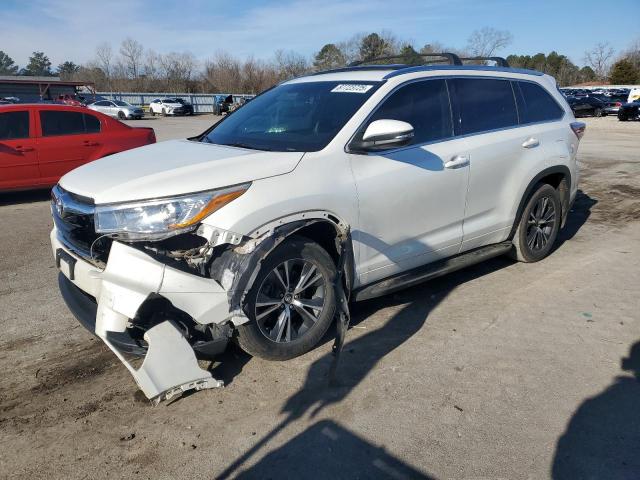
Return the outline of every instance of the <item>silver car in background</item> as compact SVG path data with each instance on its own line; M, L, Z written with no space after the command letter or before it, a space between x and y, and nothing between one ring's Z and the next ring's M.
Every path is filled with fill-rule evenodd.
M144 112L141 107L136 107L126 102L119 100L101 100L88 105L88 108L119 119L121 120L130 119L140 119L144 117Z

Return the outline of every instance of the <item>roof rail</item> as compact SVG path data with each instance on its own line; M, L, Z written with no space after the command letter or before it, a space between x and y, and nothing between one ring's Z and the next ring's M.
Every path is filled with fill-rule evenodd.
M417 54L417 56L422 57L438 57L442 60L436 60L432 62L439 63L444 63L445 61L452 65L462 65L461 59L456 54L448 52L440 52L442 53L437 53ZM406 57L403 55L392 55L390 56L386 56L373 58L368 60L364 60L351 62L348 66L349 67L361 66L365 63L387 60L396 59L402 59Z
M511 67L510 66L506 59L502 57L493 56L487 57L478 56L476 57L461 57L460 60L465 61L479 61L488 60L496 62L496 66L507 68Z

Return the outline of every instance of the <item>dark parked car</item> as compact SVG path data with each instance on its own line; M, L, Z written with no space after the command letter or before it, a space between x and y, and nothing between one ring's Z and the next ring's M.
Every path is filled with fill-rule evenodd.
M618 113L618 119L621 121L636 120L640 120L640 98L631 103L625 103L619 108Z
M591 97L595 98L601 101L605 104L605 112L608 114L617 114L618 111L621 105L626 102L626 97L624 97L608 94L610 95L591 95Z
M226 95L216 95L214 102L213 109L213 113L216 115L221 115L225 113L229 112L230 107L233 103L233 95L224 96Z
M586 96L584 97L567 97L567 101L576 117L591 116L599 117L607 115L606 109L608 105L606 103L593 96Z
M183 106L183 114L186 115L193 115L194 113L194 108L192 104L185 100L181 98L175 98L175 101Z

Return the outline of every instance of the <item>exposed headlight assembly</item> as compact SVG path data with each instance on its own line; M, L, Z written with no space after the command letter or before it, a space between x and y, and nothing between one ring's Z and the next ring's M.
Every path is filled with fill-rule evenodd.
M249 183L226 188L172 197L143 201L98 205L95 209L95 228L97 233L129 241L157 241L190 231L196 228L200 221L240 196L250 187Z

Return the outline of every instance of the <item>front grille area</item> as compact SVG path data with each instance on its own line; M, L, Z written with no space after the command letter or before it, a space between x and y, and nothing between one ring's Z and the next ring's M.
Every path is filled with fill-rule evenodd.
M94 205L92 200L66 191L57 185L52 189L52 216L62 242L72 251L86 260L98 266L104 266L107 261L112 240L104 236L100 236L95 232L94 217Z

